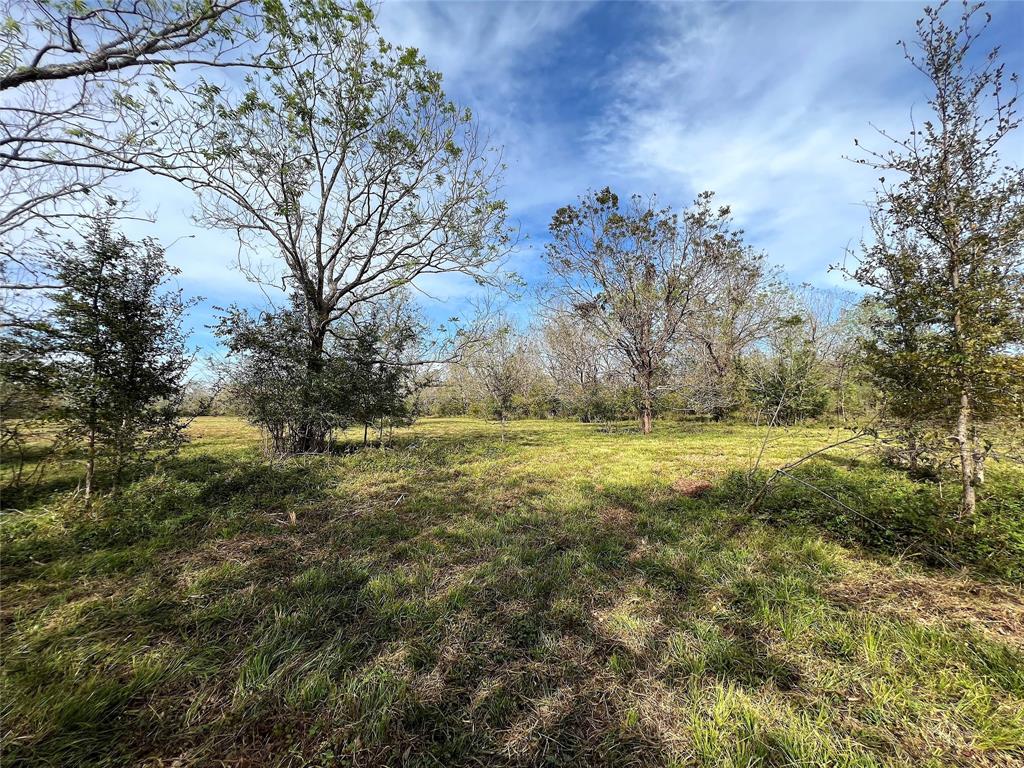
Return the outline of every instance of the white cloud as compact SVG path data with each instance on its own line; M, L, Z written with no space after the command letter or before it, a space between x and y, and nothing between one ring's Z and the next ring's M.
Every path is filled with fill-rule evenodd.
M613 78L617 97L590 136L593 156L621 175L679 205L701 189L715 189L721 202L729 204L751 240L800 279L829 280L827 265L840 260L848 243L858 240L865 217L861 203L870 197L874 175L842 157L854 151L853 137L867 138L869 121L900 127L905 124L909 101L888 97L905 68L894 42L912 28L916 7L903 5L846 5L776 4L735 6L663 6L647 46L637 46L634 58Z

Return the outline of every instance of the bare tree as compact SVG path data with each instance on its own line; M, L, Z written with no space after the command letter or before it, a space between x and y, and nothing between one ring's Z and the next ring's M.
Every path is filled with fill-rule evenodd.
M572 318L571 313L561 311L551 314L541 329L541 356L548 376L554 385L556 395L568 409L586 423L598 418L603 394L614 378L615 366L610 349L593 331L588 325L580 323Z
M500 421L504 442L506 422L511 414L516 397L525 397L531 385L534 371L527 339L505 318L498 317L491 320L487 341L474 349L467 357L466 366L471 376L480 388L493 414Z
M682 336L696 296L703 291L709 267L725 251L738 247L738 235L730 230L729 208L713 208L711 193L703 193L681 218L666 209L656 208L655 201L634 196L622 207L616 194L608 188L582 197L579 204L558 209L549 227L552 239L546 250L546 259L554 280L548 293L555 305L569 308L576 319L585 323L627 361L637 392L640 428L645 434L651 432L656 391L665 374L665 363Z
M501 168L498 158L490 153L471 115L445 98L439 74L428 69L416 50L391 47L379 38L367 7L350 13L335 4L309 3L306 12L283 24L280 47L271 53L279 67L263 78L251 78L249 89L236 97L213 87L206 91L199 124L190 126L185 150L192 163L179 177L200 194L202 223L236 232L250 276L264 278L257 254L269 245L284 261L284 283L300 291L312 309L309 332L315 351L333 323L357 306L429 274L460 272L483 282L497 278L490 270L506 243L505 204L493 196Z
M745 354L755 346L768 338L779 323L785 294L778 271L765 264L765 255L750 248L738 248L723 253L713 266L707 284L709 289L696 297L686 333L688 341L680 367L682 375L689 380L689 393L695 405L719 421L741 405L742 384L739 373L740 362Z

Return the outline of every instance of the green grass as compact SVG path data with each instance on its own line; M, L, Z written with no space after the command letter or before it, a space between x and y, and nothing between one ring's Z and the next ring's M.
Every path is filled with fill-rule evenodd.
M994 465L977 520L947 524L956 489L912 482L852 453L804 465L801 475L866 515L864 520L797 483L781 483L754 519L742 515L743 477L760 445L753 427L663 423L652 436L557 422L513 422L503 444L496 424L460 419L429 419L397 435L394 447L268 463L259 457L257 435L234 419L202 419L182 455L85 516L73 500L73 468L63 468L2 516L2 745L4 766L308 765L939 766L1024 765L1024 472ZM826 429L780 431L763 460L769 468L830 440ZM699 479L713 484L708 494L692 499L678 490Z

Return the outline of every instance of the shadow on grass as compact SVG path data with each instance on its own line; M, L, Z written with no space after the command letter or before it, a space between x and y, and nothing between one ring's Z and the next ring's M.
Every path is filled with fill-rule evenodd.
M397 449L260 464L245 456L185 455L102 504L93 517L68 517L53 527L5 529L4 669L6 765L230 764L235 765L474 765L485 764L668 765L693 755L710 765L728 757L781 765L798 758L783 735L740 718L742 733L724 730L685 750L643 712L653 680L666 689L710 691L721 697L788 691L801 686L802 669L779 654L773 635L799 631L801 617L787 607L799 598L811 613L824 604L816 589L834 565L822 549L748 528L716 497L693 501L647 486L613 485L573 503L559 502L553 480L534 488L507 487L497 475L487 485L464 472L468 458L533 445L528 437L496 447L493 442L468 448L462 437L425 443L405 437Z
M759 517L775 524L808 526L823 532L839 542L861 546L875 553L901 557L912 556L931 566L968 568L977 573L1017 582L1024 580L1024 483L1020 476L1009 475L980 489L977 515L967 520L958 514L958 485L913 480L902 474L855 461L847 463L827 459L808 463L794 473L799 481L779 477L761 506ZM751 485L744 473L736 472L724 479L715 497L723 503L739 506L751 495ZM763 473L753 485L757 487L768 478Z

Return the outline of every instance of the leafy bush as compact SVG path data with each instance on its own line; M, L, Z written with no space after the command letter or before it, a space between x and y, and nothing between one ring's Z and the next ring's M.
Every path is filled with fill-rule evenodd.
M791 524L814 525L840 541L858 544L894 554L915 554L931 565L966 566L1014 580L1024 579L1024 477L1009 475L984 486L977 513L972 519L958 517L958 494L940 484L917 481L874 465L861 465L842 470L829 461L810 461L792 474L815 488L785 477L777 478L759 510L768 520ZM748 497L751 488L746 473L733 472L719 488L724 500L737 503ZM768 478L763 472L755 481L756 488Z

